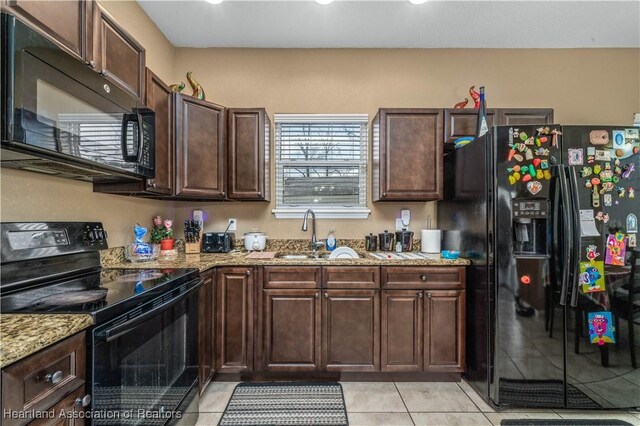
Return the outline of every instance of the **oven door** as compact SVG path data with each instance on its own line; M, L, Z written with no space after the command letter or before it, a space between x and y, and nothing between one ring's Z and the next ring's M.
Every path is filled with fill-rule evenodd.
M197 405L198 371L198 285L192 286L186 285L145 304L126 315L94 329L93 334L92 362L90 375L92 402L91 423L95 425L111 424L149 424L181 423L188 418L197 418L197 407L195 413L183 412L184 407Z

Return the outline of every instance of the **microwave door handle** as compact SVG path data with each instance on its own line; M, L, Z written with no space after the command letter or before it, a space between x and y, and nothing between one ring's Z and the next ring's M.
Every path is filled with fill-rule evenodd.
M199 289L203 282L204 281L198 281L200 282L188 291L182 294L177 297L166 302L141 315L123 323L113 327L96 335L97 340L109 342L132 331L136 327L143 323L160 312L171 306L176 304L191 294Z
M571 198L571 217L573 234L571 239L572 241L572 261L571 265L572 275L571 279L572 289L571 298L570 302L572 307L577 307L579 285L578 282L581 245L581 232L579 208L578 191L577 179L575 171L575 168L569 167L568 173L569 179L569 190Z
M137 133L138 139L137 151L135 155L137 159L138 164L142 162L142 155L144 151L143 148L144 139L143 132L144 127L143 124L143 117L141 113L137 113L137 123L138 129Z
M128 143L127 145L128 137L129 123L134 122L138 123L138 114L123 114L121 133L121 143L122 157L125 162L136 163L138 162L138 151L133 155L128 155Z

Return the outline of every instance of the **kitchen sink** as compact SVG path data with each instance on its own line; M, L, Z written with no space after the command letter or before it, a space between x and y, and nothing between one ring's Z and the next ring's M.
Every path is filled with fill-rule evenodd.
M313 255L301 254L277 254L276 256L277 258L288 259L303 259L314 258L314 256Z

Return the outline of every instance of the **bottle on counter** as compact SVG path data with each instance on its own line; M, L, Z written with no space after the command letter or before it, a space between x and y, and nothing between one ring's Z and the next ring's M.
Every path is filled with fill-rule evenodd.
M337 247L337 243L336 239L334 235L334 231L335 230L331 229L326 239L325 245L327 251L333 251Z

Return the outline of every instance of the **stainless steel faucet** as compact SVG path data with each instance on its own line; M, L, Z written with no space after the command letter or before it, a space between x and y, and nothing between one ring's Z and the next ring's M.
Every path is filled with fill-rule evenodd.
M312 219L312 226L311 245L311 249L314 254L316 253L317 249L321 247L322 243L317 243L316 230L316 216L312 209L309 209L305 212L302 227L302 231L308 231L308 216L311 215Z

